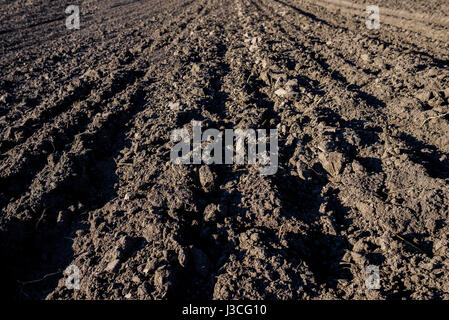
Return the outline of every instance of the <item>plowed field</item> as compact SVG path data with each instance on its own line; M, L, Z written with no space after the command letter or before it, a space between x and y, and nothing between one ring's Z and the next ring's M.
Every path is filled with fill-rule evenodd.
M140 0L83 1L80 7L80 29L69 30L65 26L67 1L0 1L0 252L2 291L7 298L19 299L449 299L449 2L442 0L377 0L380 11L380 29L370 29L365 26L367 1L324 0ZM261 175L254 165L178 165L170 161L171 133L178 128L190 128L193 120L201 121L203 129L279 129L279 165L275 175ZM366 287L366 267L371 265L380 268L380 288L372 291ZM80 270L80 289L67 289L65 269L72 264Z

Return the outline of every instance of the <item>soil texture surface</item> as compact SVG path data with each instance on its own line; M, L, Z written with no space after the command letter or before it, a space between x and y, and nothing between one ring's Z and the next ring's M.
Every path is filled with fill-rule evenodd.
M380 29L367 29L365 8L373 3L362 0L84 0L80 6L80 29L67 29L65 10L72 1L19 0L0 2L0 251L2 294L11 299L291 299L449 299L449 1L438 0L376 0L380 10ZM278 171L272 175L261 175L256 165L245 164L174 164L170 159L172 131L192 128L193 120L201 121L202 129L278 129ZM367 289L367 266L379 267L380 288ZM79 290L66 287L68 266L76 266L80 276Z

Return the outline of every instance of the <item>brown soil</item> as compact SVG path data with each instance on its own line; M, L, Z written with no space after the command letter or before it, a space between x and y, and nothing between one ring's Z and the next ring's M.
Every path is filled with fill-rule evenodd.
M18 299L449 299L449 104L449 2L441 0L379 0L382 28L370 31L365 25L367 0L144 0L82 1L80 30L66 30L64 10L72 1L19 0L0 3L0 270L3 295ZM279 128L279 169L274 176L263 176L251 165L216 165L207 170L198 165L175 165L170 162L170 134L174 129L190 127L191 120L203 121L203 128ZM68 265L76 265L81 271L81 290L67 290L63 272ZM381 290L367 290L365 269L369 264L380 267ZM297 80L295 97L280 97L274 92L287 80ZM205 170L212 178L204 189L199 176Z

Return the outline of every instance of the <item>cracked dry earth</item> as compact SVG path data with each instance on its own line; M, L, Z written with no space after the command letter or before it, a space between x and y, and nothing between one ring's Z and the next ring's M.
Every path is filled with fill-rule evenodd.
M362 0L200 0L82 1L80 30L66 30L64 11L71 1L19 0L0 3L0 250L2 294L13 299L449 299L449 155L449 2L441 0L379 0L374 3ZM252 165L174 165L170 160L172 130L191 127L193 120L202 121L203 129L252 128L279 128L279 167L276 175L264 176ZM381 29L367 29L365 7L372 4L380 6ZM368 265L379 266L381 283L380 290L367 290L365 283ZM64 270L71 264L80 269L80 290L68 290Z

